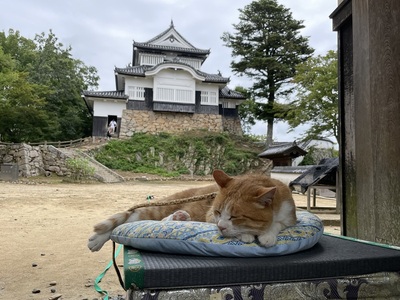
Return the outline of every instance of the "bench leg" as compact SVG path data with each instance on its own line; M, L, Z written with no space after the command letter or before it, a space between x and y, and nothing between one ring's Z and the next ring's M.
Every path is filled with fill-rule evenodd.
M316 205L316 188L313 188L313 206L315 209Z

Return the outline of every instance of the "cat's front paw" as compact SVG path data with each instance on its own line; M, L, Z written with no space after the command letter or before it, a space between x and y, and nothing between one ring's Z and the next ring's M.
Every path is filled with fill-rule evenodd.
M167 217L161 220L164 221L190 221L191 219L190 214L187 212L183 210L179 210L175 212Z
M268 233L258 236L259 243L263 246L268 247L270 247L276 244L277 240L277 236L275 234L271 233Z
M242 234L242 236L241 234L239 238L238 236L239 240L240 240L245 243L250 243L254 241L255 240L255 236L250 234Z
M92 252L99 251L102 247L110 238L110 232L108 232L101 234L97 234L97 233L91 236L88 241L88 247Z

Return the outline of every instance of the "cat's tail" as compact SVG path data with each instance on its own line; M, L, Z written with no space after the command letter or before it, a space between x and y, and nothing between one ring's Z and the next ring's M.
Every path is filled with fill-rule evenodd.
M94 226L94 231L98 234L102 234L112 230L118 226L126 222L131 215L133 213L129 211L125 211L113 215L107 219L102 221Z

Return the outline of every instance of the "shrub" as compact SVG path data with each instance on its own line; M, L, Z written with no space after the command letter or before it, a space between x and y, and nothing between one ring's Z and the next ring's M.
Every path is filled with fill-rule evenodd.
M66 165L69 170L70 170L71 174L71 178L75 181L80 181L84 179L88 179L93 176L95 172L95 168L89 165L89 161L85 159L81 158L68 158L66 161Z

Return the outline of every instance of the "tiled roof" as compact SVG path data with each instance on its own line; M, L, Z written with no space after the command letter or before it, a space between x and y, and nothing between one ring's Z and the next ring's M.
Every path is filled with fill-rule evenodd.
M140 76L144 77L145 76L145 72L151 68L152 67L144 66L131 66L133 67L119 68L116 67L114 71L117 73L122 74L136 76Z
M285 143L279 143L271 145L270 147L258 155L260 157L270 158L279 157L285 155L290 155L294 157L305 155L308 152L296 145L296 142L287 142Z
M149 40L145 43L151 43L153 42L164 35L169 31L172 29L173 30L175 30L175 33L188 44L194 48L195 48L192 44L183 37L175 28L172 19L171 22L170 27L166 29L166 30Z
M133 42L133 46L139 48L145 49L160 50L174 51L190 53L206 55L210 53L210 50L202 49L197 48L188 41L176 30L172 21L168 28L156 36L146 42ZM172 35L177 35L179 39L183 40L189 47L180 47L161 45L155 45L154 42L168 34L169 31Z
M204 81L208 82L225 83L229 82L229 78L221 76L222 75L216 74L212 74L206 73L202 71L198 70L195 71L202 76L203 76L207 79Z
M195 71L195 72L201 76L205 77L205 82L226 83L229 81L229 78L223 77L221 75L215 74L211 74L203 72L199 70L194 69L193 67L188 64L183 63L178 61L173 61L175 62L164 62L155 66L150 67L148 66L137 66L122 68L115 68L115 72L120 73L118 74L123 74L135 76L145 76L145 72L148 71L153 70L159 66L165 64L171 64L171 63L175 64L189 67Z
M199 54L209 54L211 50L207 49L189 48L177 47L161 45L157 45L145 43L134 42L133 45L135 47L144 49L161 50L190 53Z
M91 97L108 98L123 99L127 99L130 97L127 95L125 95L123 91L82 91L82 94L86 97Z
M227 86L222 89L221 89L219 94L220 98L238 99L246 99L246 97L241 94L242 93L229 89Z
M297 189L300 188L301 193L305 193L310 186L314 185L319 183L324 185L337 186L336 178L336 174L339 164L339 158L325 158L320 161L318 165L311 166L310 168L294 180L289 183L289 186Z

